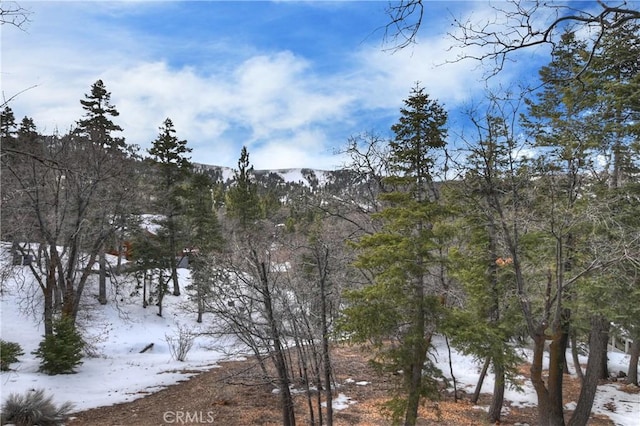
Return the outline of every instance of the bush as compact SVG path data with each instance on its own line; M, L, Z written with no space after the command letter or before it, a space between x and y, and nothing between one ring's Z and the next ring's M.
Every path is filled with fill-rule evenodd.
M41 358L40 371L44 372L51 375L73 373L75 367L82 363L82 351L85 345L81 335L77 330L72 319L68 318L62 318L53 322L53 334L45 336L45 338L40 344L38 349L32 353L38 358Z
M10 423L19 426L30 426L34 425L45 426L53 426L62 425L69 415L73 407L71 403L67 402L58 407L52 402L52 396L46 397L43 389L28 392L26 395L10 394L2 406L1 423L4 424Z
M14 363L18 361L18 357L24 354L21 347L18 343L12 342L8 342L0 339L0 371L10 371L10 364Z
M193 345L193 341L196 336L185 326L178 325L177 330L177 335L173 336L165 335L172 357L180 362L185 361L187 355Z

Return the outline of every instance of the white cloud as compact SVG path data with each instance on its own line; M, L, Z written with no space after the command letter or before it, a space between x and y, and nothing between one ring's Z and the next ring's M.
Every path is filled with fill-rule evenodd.
M192 161L235 167L241 146L247 145L256 168L309 167L330 168L342 163L332 155L333 147L344 144L352 133L372 130L358 127L360 117L393 118L416 81L420 81L430 95L450 108L461 105L484 89L480 71L468 62L442 65L455 55L448 50L450 40L441 35L423 37L418 45L393 54L380 50L379 43L355 45L344 64L327 64L286 48L266 50L243 44L226 44L222 41L173 39L169 34L153 34L122 25L117 28L100 19L100 14L130 16L152 10L175 7L174 3L131 2L119 7L107 2L88 5L80 3L34 3L39 9L28 32L3 30L2 88L6 97L34 84L39 86L19 96L11 105L17 117L32 116L41 131L49 132L56 128L65 131L82 116L80 101L97 79L101 78L112 93L112 100L121 114L115 121L123 127L128 141L147 148L158 133L158 128L167 116L173 120L179 138L186 139L193 150ZM201 58L198 62L173 60L176 53L188 58Z

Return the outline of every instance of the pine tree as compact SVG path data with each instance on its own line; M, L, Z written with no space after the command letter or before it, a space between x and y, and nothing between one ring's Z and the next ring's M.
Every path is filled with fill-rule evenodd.
M201 324L207 297L212 290L212 281L215 276L215 252L219 250L223 244L221 229L213 204L213 183L206 174L197 173L192 176L186 194L186 208L185 219L187 223L190 246L189 261L192 274L192 285L188 289L193 291L193 295L197 308L197 322Z
M192 171L192 165L187 154L191 152L191 148L187 147L187 141L178 139L172 120L167 117L160 128L160 135L152 142L152 146L148 151L158 171L158 203L159 211L163 214L163 218L160 222L162 228L162 234L166 239L167 250L170 256L166 263L170 266L171 279L173 283L173 294L176 296L180 295L180 290L177 273L178 255L181 239L181 232L179 218L184 212L181 198L183 190L182 186Z
M602 152L609 161L607 167L610 174L608 184L614 188L618 188L638 173L638 154L640 150L640 74L640 24L636 22L628 22L623 25L608 32L603 36L601 44L593 59L592 76L592 87L597 94L599 107L594 109L595 115L601 120L606 136L602 138Z
M403 417L405 425L415 425L421 397L435 391L433 379L425 371L434 375L434 369L426 355L438 320L441 295L431 270L440 263L438 252L440 241L434 229L443 212L437 201L438 193L434 180L439 150L445 147L447 114L441 106L427 95L422 88L416 86L404 104L399 122L392 127L396 137L390 144L390 160L392 175L385 179L397 189L379 197L387 206L376 217L384 223L381 231L364 237L356 244L359 254L356 265L372 275L373 284L348 294L350 305L345 312L344 328L358 341L378 341L377 356L380 368L389 371L402 371L403 379L400 396L391 402L389 407L396 421ZM390 348L382 344L387 338L394 341Z
M262 217L261 204L257 191L257 187L253 173L253 167L250 163L247 148L243 146L238 163L238 170L235 171L235 184L227 191L226 200L227 214L238 221L242 229L246 229L251 226L254 222Z
M105 86L102 80L97 80L91 87L91 94L85 94L85 100L79 100L85 113L84 119L79 120L75 133L101 149L107 150L110 155L119 155L127 150L124 138L120 137L114 137L112 133L124 130L111 119L119 116L119 113L114 105L110 104L111 93L107 91ZM99 266L100 270L99 283L99 295L98 299L101 304L107 304L106 289L106 262L105 247L100 248L99 259Z
M68 317L63 317L54 321L53 326L53 334L45 336L44 340L40 344L37 350L32 353L41 359L40 370L50 375L73 373L75 368L82 363L82 353L85 343L77 329L72 318Z
M571 31L563 34L549 64L541 68L540 77L544 85L534 98L527 100L528 113L522 122L531 132L533 144L539 153L534 170L538 176L529 201L537 223L536 276L529 277L530 285L525 286L527 305L523 305L530 335L534 342L534 357L531 369L532 382L538 397L539 422L546 424L564 424L562 385L566 363L565 356L569 334L581 329L589 330L589 363L583 382L580 399L569 424L580 425L587 421L599 379L606 370L607 335L610 327L611 302L612 286L612 269L621 255L614 248L625 241L620 233L614 238L609 234L616 219L610 214L609 187L618 186L622 176L620 140L625 124L620 114L624 100L613 93L609 79L619 79L600 68L599 62L621 63L616 60L609 61L602 51L594 52ZM548 378L542 376L542 362L545 345L550 340ZM612 152L613 161L613 179L599 164ZM535 294L540 284L547 288L546 294ZM514 255L514 268L523 271L516 260ZM532 249L528 261L534 261ZM569 77L580 75L579 81ZM530 239L535 233L529 229ZM545 278L543 268L549 270Z
M85 94L85 99L80 101L86 117L78 121L77 133L87 137L90 142L95 143L106 148L124 150L125 146L124 138L112 136L112 132L119 132L123 130L120 126L115 124L111 118L119 116L119 113L114 105L110 104L111 93L107 91L105 86L102 80L97 80L91 87L91 94Z
M9 371L12 363L18 362L18 357L24 354L21 345L15 342L10 342L0 339L0 371Z
M466 160L465 180L450 186L446 195L448 204L455 205L456 219L453 225L457 232L458 247L450 254L450 273L460 283L465 292L465 305L454 307L447 319L446 328L454 346L464 352L485 360L485 373L489 366L493 366L494 386L487 419L493 424L500 421L506 383L512 379L517 372L516 367L521 362L512 344L513 338L522 334L525 326L512 285L513 278L512 259L501 238L500 217L495 207L494 196L503 201L508 176L504 171L509 169L509 156L514 150L514 139L508 124L509 118L497 115L497 108L493 105L470 119L477 126L475 134L479 138L468 142L471 151ZM471 402L476 403L486 374L482 372Z
M16 125L14 113L10 107L6 106L0 113L0 141L4 142L8 139L12 139L16 134Z
M539 74L544 86L534 99L527 99L528 113L522 122L532 135L532 143L540 152L535 171L540 177L533 200L536 218L540 225L536 230L538 234L536 253L538 277L530 277L531 284L526 290L529 303L536 303L539 317L533 321L534 313L528 315L530 337L534 340L534 356L531 369L532 382L536 390L540 422L546 424L564 424L563 415L562 387L566 360L566 350L570 333L577 317L569 302L574 298L576 285L570 284L588 268L585 237L587 223L585 215L585 181L589 170L594 167L594 158L590 155L597 147L602 134L602 125L589 111L598 99L591 83L591 71L584 71L589 56L586 44L570 31L562 35L560 44L554 52L551 62L540 69ZM542 360L545 344L549 342L549 375L547 380L542 377ZM546 295L535 295L535 281L549 289ZM569 77L583 71L583 82L577 82ZM545 278L543 267L549 270ZM545 305L553 308L541 309Z
M28 117L24 117L21 122L19 127L17 131L17 136L21 141L28 142L33 142L37 138L38 134L36 126L32 118Z

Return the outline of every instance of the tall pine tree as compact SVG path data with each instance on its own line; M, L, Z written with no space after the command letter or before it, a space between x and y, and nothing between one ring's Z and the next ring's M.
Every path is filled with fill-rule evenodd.
M124 130L111 119L119 116L119 113L114 105L111 104L111 93L107 91L105 86L102 80L97 80L91 87L91 94L85 94L85 100L79 100L85 113L85 117L78 121L78 126L76 132L88 138L89 141L106 148L123 150L125 147L125 140L121 137L114 137L112 133Z
M440 264L439 249L440 240L434 231L434 225L441 219L442 209L438 202L438 191L434 181L440 152L445 146L447 115L442 106L428 96L421 87L416 86L404 103L399 122L392 127L396 137L390 144L390 167L392 174L385 180L397 190L379 196L386 206L376 217L384 225L379 232L364 237L356 244L359 254L356 265L371 274L372 284L362 289L348 294L350 304L345 313L344 328L350 332L356 341L374 341L378 343L377 360L381 369L388 371L402 371L403 380L399 395L388 405L396 421L404 418L404 425L415 425L421 397L434 390L434 382L430 376L434 369L426 356L436 327L442 293L433 269ZM394 342L390 346L385 344L389 338Z
M226 206L228 215L238 221L241 229L247 229L257 220L262 217L261 205L253 175L253 167L250 163L247 148L243 146L241 150L241 154L238 163L238 169L235 173L235 183L228 191L226 195Z
M187 224L190 246L189 261L192 274L192 285L187 289L192 291L192 297L195 301L197 308L197 322L201 324L207 298L212 290L212 282L215 278L216 258L215 253L221 249L223 242L220 224L214 208L213 197L213 183L207 175L200 173L194 173L190 179L186 194L186 209L185 220Z
M184 213L183 203L181 199L183 195L183 186L191 172L192 165L187 154L191 152L191 148L187 147L187 141L178 139L172 120L168 117L161 126L159 136L152 142L152 146L148 151L158 172L158 190L157 207L162 216L160 223L163 229L161 233L165 240L169 257L166 262L170 267L171 280L173 284L173 295L180 296L180 290L177 272L179 250L181 249L181 232L179 219Z

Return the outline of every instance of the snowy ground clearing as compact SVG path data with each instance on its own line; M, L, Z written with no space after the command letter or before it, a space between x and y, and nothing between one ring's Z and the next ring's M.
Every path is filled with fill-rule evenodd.
M143 308L141 296L130 296L128 291L123 290L117 305L112 302L104 306L99 305L91 288L86 290L87 300L93 299L91 311L79 320L84 335L94 348L97 357L85 357L76 374L50 376L38 372L39 362L31 353L42 339L44 331L38 317L39 310L33 315L32 308L38 309L38 294L12 280L3 283L1 299L1 335L3 340L20 343L25 354L19 357L20 362L11 366L16 371L2 372L0 385L3 401L9 393L23 393L32 389L45 389L48 394L52 394L56 402L72 401L78 410L129 401L186 378L198 371L209 369L219 360L225 357L223 351L214 349L219 342L205 337L197 337L184 363L173 359L165 336L175 336L179 326L189 326L194 332L198 329L194 314L184 313L180 308L186 297L166 296L164 300L164 317L157 316L157 307L153 305ZM188 271L180 270L183 285L188 281ZM139 352L152 342L154 347L143 353Z

